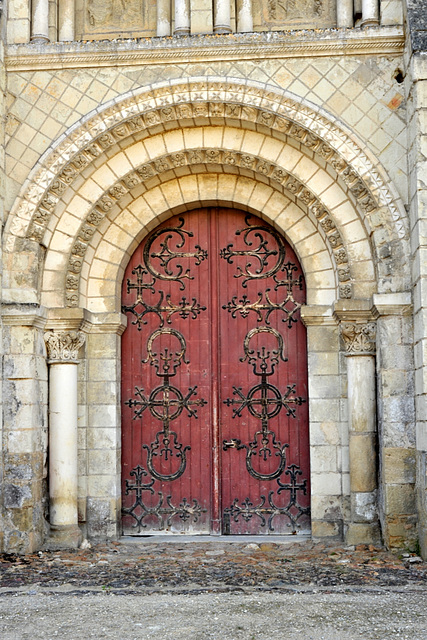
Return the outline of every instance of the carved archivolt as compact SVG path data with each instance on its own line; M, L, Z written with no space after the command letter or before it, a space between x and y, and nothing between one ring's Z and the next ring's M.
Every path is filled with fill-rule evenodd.
M378 254L380 260L392 260L391 250L380 251L382 245L393 247L392 242L405 236L405 224L396 205L398 201L388 189L376 167L348 135L322 115L276 91L266 91L264 86L253 86L236 81L220 82L204 79L169 84L131 95L76 127L44 160L25 187L24 192L10 217L6 232L5 251L13 252L16 237L28 237L41 243L51 216L65 191L72 186L83 170L88 170L93 162L116 145L118 149L148 132L155 134L166 129L217 124L253 128L282 141L292 138L321 164L329 166L345 187L376 242L375 229L380 227ZM96 227L111 207L134 187L161 173L179 166L201 163L212 166L236 163L241 170L249 170L268 179L277 188L291 193L314 214L325 233L336 261L341 297L348 298L352 296L348 258L340 235L330 214L310 190L279 166L258 157L215 149L186 149L173 154L156 158L131 172L108 190L95 205L84 221L73 246L65 280L67 306L78 306L79 274L85 252Z
M342 129L314 110L273 90L267 92L264 86L250 86L239 81L219 82L204 79L199 82L182 82L150 89L127 97L76 127L44 160L26 184L23 195L11 216L5 251L13 251L15 237L27 237L32 222L45 226L62 193L94 159L119 142L136 133L177 123L177 126L193 126L219 118L224 122L233 124L252 123L265 127L276 137L281 134L293 138L316 153L334 169L348 185L350 192L355 198L362 214L368 217L380 207L388 211L381 224L371 220L371 227L388 225L390 239L404 238L405 234L404 223L396 204L396 199L384 182L378 170L360 148Z
M76 363L79 349L85 343L85 333L78 331L52 331L45 332L44 337L48 358L49 363Z
M135 187L145 183L151 179L179 167L201 165L209 165L209 171L215 171L215 165L227 165L253 172L267 178L278 188L292 196L308 209L315 217L323 230L330 245L337 267L338 278L340 283L340 298L352 298L352 286L350 282L350 269L348 263L348 256L341 236L327 209L305 185L282 168L255 155L214 148L196 148L161 156L136 168L114 184L95 203L82 225L78 237L72 247L65 284L66 294L66 306L79 306L79 276L83 263L85 254L96 228L112 208ZM31 234L33 238L41 241L45 228L38 224L33 224Z
M374 322L362 324L354 323L341 323L341 335L343 340L345 351L348 355L370 355L375 354L376 348L376 324Z

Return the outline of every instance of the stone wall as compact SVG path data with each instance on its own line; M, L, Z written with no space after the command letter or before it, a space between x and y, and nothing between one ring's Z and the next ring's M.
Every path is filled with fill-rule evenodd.
M4 134L6 78L4 62L4 49L5 21L4 17L0 16L0 219L3 227L4 217L4 204L6 177L4 171ZM3 537L4 496L3 491L3 477L4 473L3 464L3 421L1 414L0 421L0 441L2 444L0 452L0 550L2 550L4 542ZM0 390L0 403L2 403L3 394L1 383ZM2 340L2 327L0 323L0 340ZM0 6L0 13L3 9L3 3ZM0 265L1 263L1 252L0 254ZM1 277L1 268L0 270L0 279Z
M425 437L423 355L425 341L423 291L424 142L417 133L426 126L425 68L421 56L408 58L406 85L402 35L399 29L401 2L389 0L380 3L386 29L329 34L206 36L160 41L13 46L9 48L6 135L7 190L6 213L10 212L23 187L27 196L12 213L13 248L6 260L15 269L4 282L4 380L8 401L3 424L4 549L24 552L39 547L46 534L47 466L47 368L43 334L45 327L80 330L88 334L78 367L78 460L79 464L78 515L83 532L94 540L119 536L120 484L120 334L123 329L118 292L124 265L141 238L173 210L185 211L201 203L226 203L257 212L284 232L300 256L308 282L308 306L305 312L309 348L313 530L314 537L348 536L348 541L378 541L378 514L386 542L397 547L416 545L415 492L415 437L418 444L418 494L421 513L425 509ZM377 322L378 435L370 423L349 428L348 358L344 354L339 331L340 321ZM411 207L412 240L415 259L415 353L413 339L409 253L405 249L407 219L402 203ZM357 170L370 194L387 205L372 209L361 204L368 191L359 187ZM409 121L412 169L408 199L408 158L407 117ZM416 371L418 432L414 429L414 352ZM374 389L374 350L360 357L369 359ZM23 231L38 197L33 227ZM77 278L71 267L77 259L83 264ZM138 111L143 86L148 106ZM94 135L92 148L72 145L90 142L83 137ZM312 211L315 196L326 207ZM47 181L59 176L59 191ZM206 83L210 83L209 98L203 98ZM276 2L276 19L284 5ZM296 113L293 125L284 116ZM378 446L379 476L375 472ZM51 201L44 191L57 194ZM41 296L49 311L40 306Z
M410 189L411 238L414 263L414 302L415 344L414 348L417 431L417 495L419 518L419 539L423 555L427 558L427 477L426 473L427 439L427 370L426 355L427 333L426 293L427 271L426 237L427 221L427 44L427 17L423 0L408 0L407 7L408 28L411 47L408 51L406 62L407 76L406 80L409 109L408 117L409 149L409 159L411 175Z

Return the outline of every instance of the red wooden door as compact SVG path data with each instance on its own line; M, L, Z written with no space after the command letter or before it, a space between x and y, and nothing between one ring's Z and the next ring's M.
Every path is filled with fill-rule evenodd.
M298 312L306 296L302 271L292 249L273 228L257 218L231 209L205 209L172 218L149 235L132 256L123 281L123 310L128 316L128 326L122 338L122 393L123 527L126 534L143 534L158 531L202 533L291 533L309 528L309 474L306 337Z

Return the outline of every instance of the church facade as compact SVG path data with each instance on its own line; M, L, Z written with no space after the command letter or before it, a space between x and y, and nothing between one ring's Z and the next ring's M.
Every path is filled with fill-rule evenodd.
M125 535L294 535L412 549L427 555L427 394L425 218L427 214L427 23L422 0L108 0L37 0L33 3L5 0L1 6L0 79L0 193L3 221L2 260L2 451L0 459L0 550L23 553L43 547L77 547L83 538L106 541Z

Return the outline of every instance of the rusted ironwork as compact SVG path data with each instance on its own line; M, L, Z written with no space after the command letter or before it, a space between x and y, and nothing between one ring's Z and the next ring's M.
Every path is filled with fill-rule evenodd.
M196 267L208 257L208 252L199 245L195 245L195 251L179 251L186 244L186 239L194 236L193 232L183 229L184 223L184 218L180 217L178 226L174 227L166 227L152 233L146 243L143 251L144 263L150 274L159 279L164 280L172 280L180 283L182 289L186 288L182 279L195 279L190 274L190 268L185 269L180 263L174 261L181 259L194 259ZM156 240L165 235L161 243L159 251L152 251L152 247ZM163 272L154 266L152 259L154 258L158 260ZM175 245L174 249L170 248L169 241L174 241Z
M157 376L163 379L162 385L155 388L148 397L144 393L144 388L135 387L135 398L131 398L124 403L134 410L133 420L141 418L143 413L148 409L153 417L163 423L163 429L156 433L155 440L150 445L144 444L143 449L147 450L147 468L153 477L162 481L172 481L178 479L185 471L187 462L186 452L192 448L179 442L177 433L170 430L170 424L180 416L183 410L187 411L188 417L198 418L196 408L206 404L206 399L191 399L197 392L197 386L188 388L188 392L185 396L178 388L170 384L170 378L175 376L176 372L182 361L189 363L185 356L186 352L186 342L183 335L175 329L163 328L152 333L147 342L147 348L148 358L142 362L148 362L155 367ZM158 456L162 457L166 461L174 457L180 459L179 468L172 474L163 474L156 470L152 459ZM158 353L153 350L154 343L166 334L177 339L179 349L175 351L165 348Z
M131 492L135 492L135 501L132 506L122 509L122 514L131 516L136 522L131 527L137 529L137 533L139 533L148 526L142 521L147 518L157 518L160 531L171 526L173 518L177 517L184 522L192 518L195 524L203 512L208 511L201 507L197 500L192 500L191 504L184 496L177 508L171 503L172 498L171 495L166 496L166 502L167 506L164 506L164 494L160 491L157 492L158 500L157 504L153 506L149 506L144 503L142 498L145 491L152 495L156 493L152 487L155 481L154 479L147 483L143 483L143 477L148 476L147 471L138 464L129 474L136 479L133 483L127 479L125 481L125 495L129 495Z
M149 304L143 297L146 290L150 291L155 294L154 284L157 282L155 278L148 282L144 282L144 277L150 273L141 265L139 265L132 270L132 274L136 276L136 281L127 280L127 293L129 294L134 290L136 294L135 299L131 305L122 305L122 313L132 313L135 317L131 324L135 324L140 332L142 325L147 325L146 315L152 313L156 314L160 321L160 327L163 327L165 322L171 325L171 319L174 314L178 314L181 318L186 319L190 317L196 319L201 312L206 310L206 307L197 302L196 298L192 298L189 302L184 295L178 303L172 302L170 293L165 296L164 291L158 290L159 299L156 304Z
M253 368L254 375L261 378L261 383L252 387L245 396L241 387L233 386L233 395L238 398L228 398L223 402L229 407L234 406L232 418L241 417L244 410L248 409L250 414L261 421L261 430L256 431L253 440L248 444L243 444L240 439L232 438L228 441L223 441L223 451L230 449L246 450L246 466L250 475L259 480L272 480L278 478L283 472L286 466L286 451L288 444L282 445L277 439L275 432L269 429L269 421L276 416L285 408L288 416L296 418L296 411L293 405L300 406L306 399L294 395L296 385L287 385L287 390L284 394L275 386L268 382L267 378L273 375L280 359L286 362L283 352L283 338L276 330L268 327L260 327L251 330L246 336L244 342L244 357L240 359L241 363L247 360ZM278 348L270 351L263 346L256 351L249 346L253 337L264 333L272 335L277 339ZM253 457L259 455L265 461L274 454L279 458L279 463L275 471L268 473L262 473L253 468Z

